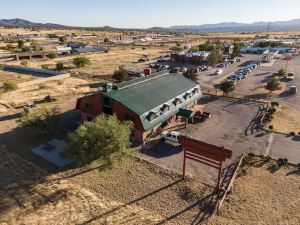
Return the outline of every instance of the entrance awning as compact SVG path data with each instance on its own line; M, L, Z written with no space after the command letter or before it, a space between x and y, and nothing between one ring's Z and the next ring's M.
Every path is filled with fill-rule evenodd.
M181 108L179 108L179 113L178 111L177 115L180 116L187 118L192 118L195 114L196 112L194 111Z

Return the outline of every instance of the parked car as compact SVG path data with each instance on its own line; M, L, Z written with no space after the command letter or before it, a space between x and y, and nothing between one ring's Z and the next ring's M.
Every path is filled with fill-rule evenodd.
M285 76L286 80L294 80L295 74L292 72L289 73Z
M175 131L167 132L169 131L163 131L161 134L161 140L164 141L166 140L177 143L179 142L179 139L180 133Z
M289 92L292 94L297 94L297 86L291 86Z
M241 60L242 59L238 58L237 57L236 62L241 62Z
M226 64L222 63L220 64L218 64L217 67L226 67Z
M202 110L198 111L197 111L194 117L195 118L207 119L211 118L211 113L207 112L203 112Z
M186 67L182 67L181 70L181 72L186 72L188 69Z
M213 73L216 75L220 75L224 72L221 70L217 70Z

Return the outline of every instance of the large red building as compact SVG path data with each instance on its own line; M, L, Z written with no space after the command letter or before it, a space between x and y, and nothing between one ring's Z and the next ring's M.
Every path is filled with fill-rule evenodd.
M95 117L102 113L109 115L115 114L120 121L124 121L129 120L134 122L134 129L132 136L137 142L143 142L149 135L158 131L162 124L174 121L177 116L179 116L183 109L188 109L195 104L202 95L199 85L191 81L180 74L164 72L160 72L144 77L128 81L115 85L107 84L102 91L77 99L76 109L80 111L83 119L89 121Z

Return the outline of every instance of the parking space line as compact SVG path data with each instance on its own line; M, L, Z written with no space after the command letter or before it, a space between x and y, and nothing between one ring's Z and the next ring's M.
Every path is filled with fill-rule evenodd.
M270 147L274 139L274 133L270 133L270 134L266 143L266 148L264 156L265 156L269 155L270 151Z

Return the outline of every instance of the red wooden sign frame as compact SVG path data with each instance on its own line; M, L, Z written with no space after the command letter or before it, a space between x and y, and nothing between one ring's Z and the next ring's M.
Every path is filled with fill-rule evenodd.
M184 150L183 167L183 179L185 179L186 165L186 159L188 159L207 165L212 167L218 169L218 176L217 189L219 192L220 188L220 185L222 169L222 164L226 159L230 159L232 156L232 151L224 148L225 147L220 147L196 140L186 136L180 136L179 141L182 146Z

